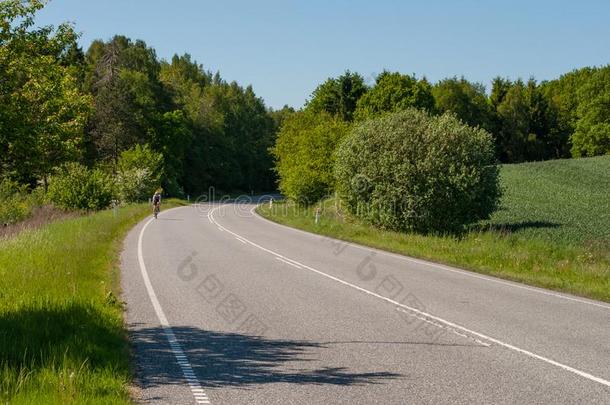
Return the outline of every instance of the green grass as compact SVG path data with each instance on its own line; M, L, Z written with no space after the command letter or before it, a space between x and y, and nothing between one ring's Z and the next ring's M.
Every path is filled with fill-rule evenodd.
M24 232L11 239L0 240L0 403L23 404L36 403L55 404L78 403L98 403L117 404L130 403L128 386L131 379L127 337L122 318L123 309L118 300L118 254L123 237L130 228L151 212L147 204L120 207L116 216L112 210L52 223L36 230ZM178 205L178 200L163 205Z
M604 244L607 249L610 241L610 156L603 157L560 160L512 165L504 165L501 172L505 193L501 210L495 213L490 223L497 227L504 225L522 225L519 231L520 236L544 239L551 242L565 242L573 245Z
M469 232L461 237L443 236L428 236L384 231L363 223L345 214L337 201L330 199L310 208L299 208L289 202L275 203L271 209L267 204L257 208L260 214L274 221L309 231L395 252L457 266L478 272L538 286L610 302L610 156L594 158L552 161L501 166L501 180L505 192L500 209L489 220L473 226ZM317 207L321 208L320 223L314 224L314 212Z

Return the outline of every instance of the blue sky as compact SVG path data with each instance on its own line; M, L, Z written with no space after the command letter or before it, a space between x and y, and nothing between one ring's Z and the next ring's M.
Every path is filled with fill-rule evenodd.
M339 75L347 69L361 73L371 84L377 73L385 69L424 76L433 81L456 75L488 85L494 76L551 79L577 67L610 64L610 1L492 1L456 0L452 1L344 0L242 0L102 0L52 0L38 15L38 24L55 24L71 20L82 34L81 45L86 49L93 39L108 39L118 33L142 40L156 49L159 57L169 59L175 53L188 53L207 69L220 72L225 79L253 85L255 91L270 106L278 108L285 104L300 107L317 85L329 77Z

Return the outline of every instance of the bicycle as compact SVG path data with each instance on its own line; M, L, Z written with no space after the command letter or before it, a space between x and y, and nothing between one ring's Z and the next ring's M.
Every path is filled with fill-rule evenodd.
M153 203L153 214L155 219L157 219L157 217L160 211L160 205L159 203L155 203L154 205Z

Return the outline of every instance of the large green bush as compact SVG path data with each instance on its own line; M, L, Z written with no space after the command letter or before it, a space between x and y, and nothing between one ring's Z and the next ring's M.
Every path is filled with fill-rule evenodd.
M113 198L113 185L112 178L106 173L99 169L89 169L77 163L70 163L63 166L51 179L48 192L48 197L53 204L62 208L71 209L99 210L109 206Z
M348 132L348 124L343 121L324 112L316 113L307 111L295 113L285 120L279 133L276 144L272 151L276 161L276 169L279 176L279 190L288 197L303 204L313 203L331 192L334 187L333 167L334 163L334 152L339 142Z
M467 126L451 115L431 116L418 110L411 109L359 124L338 148L335 169L337 180L337 190L351 212L370 223L389 229L420 232L450 233L462 231L465 225L487 218L496 208L500 193L493 141L490 135L484 130Z

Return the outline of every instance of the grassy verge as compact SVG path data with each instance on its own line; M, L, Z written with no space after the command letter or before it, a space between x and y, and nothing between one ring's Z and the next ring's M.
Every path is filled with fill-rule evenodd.
M108 210L85 216L51 223L37 230L25 231L11 239L0 240L0 403L22 404L29 403L61 404L72 403L104 403L113 404L130 403L128 384L131 378L129 364L128 344L122 318L122 307L116 298L118 291L118 254L122 240L129 229L151 212L147 204L122 207L116 213ZM179 201L169 200L164 206L179 205Z
M457 266L478 272L538 286L610 302L610 199L607 194L610 189L610 157L601 157L503 166L501 172L505 194L501 209L489 220L476 225L465 235L459 238L448 236L428 236L384 231L361 222L345 214L336 200L328 199L313 207L301 208L289 202L274 203L272 208L265 204L257 209L260 214L273 221L312 232L416 257ZM315 211L320 208L320 223L314 223Z

